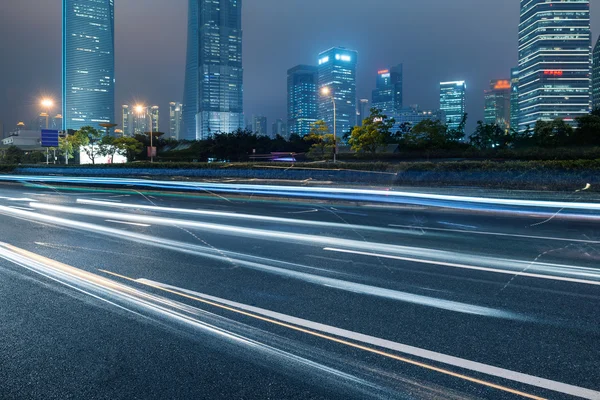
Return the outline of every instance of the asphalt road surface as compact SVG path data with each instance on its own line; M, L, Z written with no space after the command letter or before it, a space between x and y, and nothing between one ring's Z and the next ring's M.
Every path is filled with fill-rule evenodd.
M0 399L332 399L600 399L600 202L592 196L545 195L541 203L522 191L509 198L479 192L467 201L445 195L461 196L465 191L379 201L366 192L346 190L343 198L311 193L273 193L236 186L190 193L120 187L70 187L53 183L36 184L14 182L0 184Z

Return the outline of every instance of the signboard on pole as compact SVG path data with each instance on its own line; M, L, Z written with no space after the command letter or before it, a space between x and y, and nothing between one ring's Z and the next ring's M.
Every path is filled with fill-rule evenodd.
M157 147L148 147L147 150L148 157L156 157L157 153Z
M42 130L41 131L41 143L42 147L58 147L59 145L59 131L57 130L50 130L44 129Z

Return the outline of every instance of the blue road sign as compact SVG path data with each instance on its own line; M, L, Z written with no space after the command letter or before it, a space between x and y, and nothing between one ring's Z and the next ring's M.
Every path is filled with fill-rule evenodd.
M41 132L41 143L42 147L58 147L59 145L59 131L57 130L49 130L43 129Z

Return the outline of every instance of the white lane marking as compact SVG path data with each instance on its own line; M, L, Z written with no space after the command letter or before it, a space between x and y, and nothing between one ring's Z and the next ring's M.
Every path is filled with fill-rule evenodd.
M116 198L129 197L132 195L126 194L122 195L119 195L109 196L109 198Z
M91 198L93 199L91 200L102 201L113 203L119 203L122 201L118 200L113 200L105 198L106 199L95 199Z
M107 219L104 221L108 222L126 225L129 225L143 227L149 227L152 225L141 223L137 223L121 221Z
M435 231L461 233L496 236L511 237L524 238L544 240L563 241L572 242L594 244L600 244L600 241L589 240L579 239L575 239L552 237L536 236L532 235L512 234L495 232L479 231L473 231L454 229L443 228L425 227L406 225L390 224L387 226L406 229L413 228L413 229L418 228L418 229Z
M35 211L35 209L26 207L14 206L7 206L10 208L18 209L22 210L31 211Z
M299 326L368 344L410 355L497 377L570 395L577 396L588 399L600 399L600 392L523 373L497 367L412 346L327 325L256 307L231 301L166 284L146 279L137 279L136 281L147 286L155 286L185 293L201 298L258 314Z
M8 197L0 196L0 200L5 200L19 202L34 202L38 200L27 198L20 198Z
M293 212L289 212L286 214L299 214L310 213L314 213L320 211L317 209L313 209L309 210Z
M594 285L600 286L600 281L595 281L564 277L531 273L524 272L520 273L513 270L506 270L469 265L452 263L440 261L436 261L421 259L383 254L358 251L335 248L325 248L322 250L327 251L367 256L381 258L398 260L424 264L444 266L455 268L474 270L489 272L512 275L518 274L524 276L544 279L570 282L575 283Z

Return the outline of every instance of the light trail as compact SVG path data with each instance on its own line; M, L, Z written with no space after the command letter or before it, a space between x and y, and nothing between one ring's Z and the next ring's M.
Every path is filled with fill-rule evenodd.
M119 224L135 226L142 227L150 227L152 226L148 224L138 223L128 222L124 221L120 221L107 219L108 220L104 220L107 222Z
M461 313L514 320L532 320L530 317L504 310L420 295L332 278L277 267L258 262L248 260L256 259L272 261L267 259L228 251L217 250L213 248L195 245L118 229L41 214L11 209L7 207L0 206L0 213L14 213L18 216L87 231L130 240L146 245L150 245L214 260L226 263L231 263L248 268L296 279L322 286L330 287L349 292L373 296Z
M307 197L341 199L368 200L379 202L403 203L409 201L434 201L426 204L439 205L458 208L469 208L469 205L485 205L534 208L596 211L600 211L600 203L592 203L530 200L448 195L425 193L393 191L338 188L258 185L191 182L176 182L152 180L117 178L56 177L50 176L22 176L0 175L0 181L35 182L71 183L80 184L102 184L114 186L133 186L163 189L196 190L217 192L298 197L298 196Z
M323 251L328 251L348 254L352 254L380 258L391 259L416 263L433 265L489 272L503 274L514 275L516 274L514 270L505 270L494 268L488 268L462 264L458 264L438 261L433 261L406 257L402 257L384 254L357 251L333 248L324 248ZM600 281L594 281L539 274L535 274L526 272L517 272L518 275L523 276L543 279L560 281L592 285L600 286Z
M532 273L544 275L560 276L573 279L592 280L600 280L600 269L568 265L534 262L479 256L472 256L467 254L423 248L411 247L314 235L275 231L195 221L131 214L62 206L39 203L30 203L30 207L73 214L157 225L183 227L197 229L215 233L245 237L253 239L264 239L289 242L313 246L337 248L343 248L354 251L375 252L397 256L421 258L432 261L474 265L503 270L512 269L515 274L527 268Z
M155 206L126 203L117 203L94 200L82 199L75 200L79 204L107 207L129 209L135 209L159 212L164 213L183 214L233 219L240 219L254 221L259 221L293 225L301 225L325 227L337 229L346 229L374 231L384 233L398 233L402 232L401 230L361 225L326 222L310 220L305 220L258 215L216 211L190 209ZM291 213L289 214L311 213L318 210L313 210Z
M106 278L42 256L0 241L0 257L12 263L83 294L142 318L153 319L141 313L142 312L165 319L171 323L176 322L213 336L247 348L271 357L275 356L284 367L293 362L316 369L318 373L325 373L331 375L330 379L334 382L341 379L352 386L358 384L362 386L361 390L370 395L375 391L385 391L380 386L339 370L280 349L188 315L192 311L203 311L178 302L148 293Z
M431 231L446 232L479 235L509 237L531 239L542 240L561 241L579 243L600 244L600 241L593 240L552 237L530 235L514 234L496 232L478 231L443 228L427 227L406 225L390 224L388 226L397 228L408 229L420 229L426 231Z

